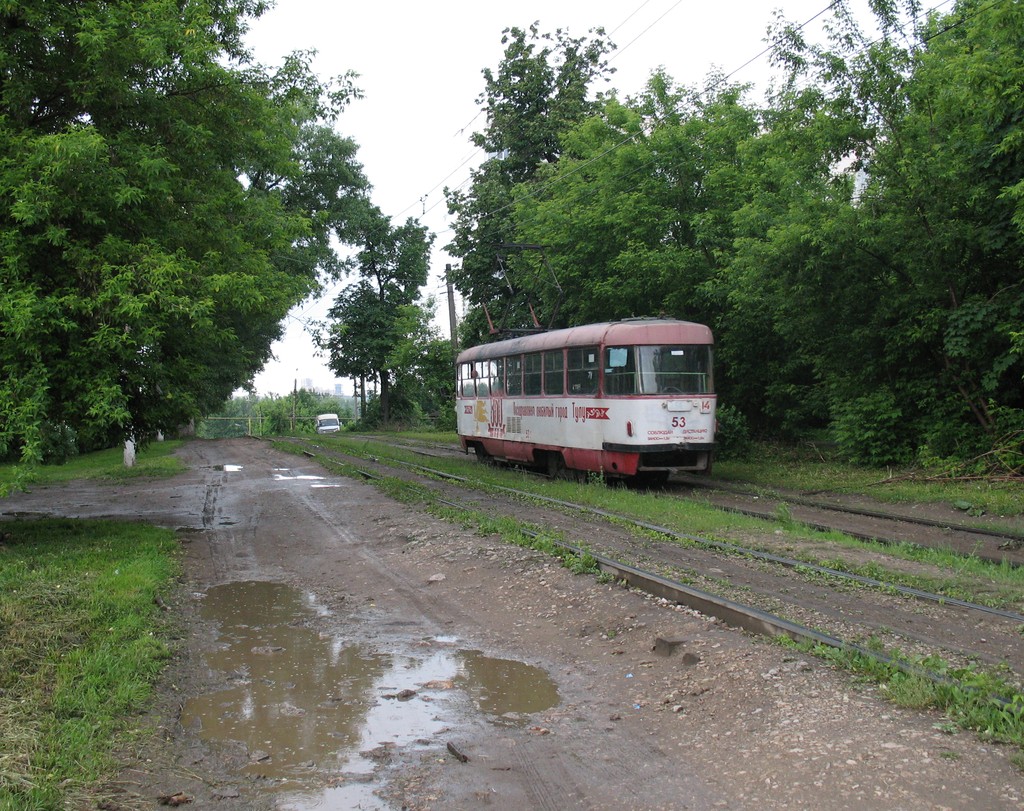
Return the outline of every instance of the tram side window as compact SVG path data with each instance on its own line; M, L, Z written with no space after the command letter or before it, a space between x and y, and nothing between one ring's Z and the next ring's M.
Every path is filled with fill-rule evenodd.
M478 361L474 363L473 373L476 380L477 397L485 397L489 396L490 381L489 368L489 362L485 361Z
M604 391L606 395L615 396L632 395L636 393L636 376L635 353L633 347L610 347L605 348L604 361Z
M472 364L468 363L464 363L459 366L460 389L462 396L467 397L475 397L475 386L472 371Z
M490 362L490 386L492 396L502 396L505 392L505 385L504 381L505 373L505 358L499 358Z
M523 376L524 384L524 395L537 395L541 394L542 388L542 357L540 353L534 353L523 356L524 370Z
M521 396L523 392L523 363L522 356L513 356L506 359L506 368L507 394L510 396Z
M544 352L544 392L549 395L560 395L564 394L564 376L563 372L564 364L564 358L562 350Z
M581 395L596 394L598 389L598 379L600 350L597 346L569 349L567 356L568 393L574 395Z

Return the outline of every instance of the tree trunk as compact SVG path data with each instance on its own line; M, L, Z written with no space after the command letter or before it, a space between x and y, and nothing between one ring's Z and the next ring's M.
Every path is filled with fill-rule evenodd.
M136 448L134 440L130 438L125 440L124 445L123 462L125 467L134 467L136 460Z
M387 373L382 373L379 375L380 385L380 400L383 425L385 429L389 428L390 419L389 396L389 391L390 387Z

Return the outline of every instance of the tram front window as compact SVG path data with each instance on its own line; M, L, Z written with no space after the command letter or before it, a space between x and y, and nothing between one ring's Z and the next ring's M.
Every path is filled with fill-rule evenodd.
M641 393L646 394L705 394L711 392L711 347L707 345L662 345L637 347Z

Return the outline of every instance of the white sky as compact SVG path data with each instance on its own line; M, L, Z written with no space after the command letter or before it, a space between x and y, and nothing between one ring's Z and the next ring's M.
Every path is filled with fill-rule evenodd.
M679 85L701 85L711 69L720 69L737 82L750 82L763 89L769 76L766 56L742 67L766 48L765 34L775 8L781 9L788 20L803 24L827 7L831 0L630 0L626 3L607 0L521 0L495 4L482 0L441 0L432 3L401 0L277 0L277 7L252 24L247 41L259 63L277 66L285 55L297 50L315 50L314 69L322 78L356 70L364 97L353 102L338 120L337 130L360 145L357 157L373 187L371 200L396 224L415 216L436 235L428 293L438 298L438 325L448 334L447 302L443 281L445 263L455 261L442 250L452 237L442 188L460 186L483 158L469 142L469 135L486 125L476 101L483 88L482 69L497 67L502 57L501 31L508 26L526 27L538 20L541 33L563 28L573 37L585 36L592 27L603 26L617 48L609 64L616 69L610 84L622 97L640 92L652 71L662 66ZM274 346L275 357L254 380L258 393L289 394L295 382L333 391L335 379L304 330L301 322L322 317L341 286L330 289L320 302L307 302L289 315L286 336ZM351 394L351 381L344 380L344 393Z

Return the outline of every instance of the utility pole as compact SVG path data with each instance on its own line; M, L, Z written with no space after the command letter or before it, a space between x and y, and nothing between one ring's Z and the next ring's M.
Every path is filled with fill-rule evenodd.
M451 342L453 351L457 352L458 348L457 327L453 285L451 279L451 263L446 264L446 280L450 326Z
M291 422L291 431L294 435L296 422L297 385L297 375L294 380L292 405Z

